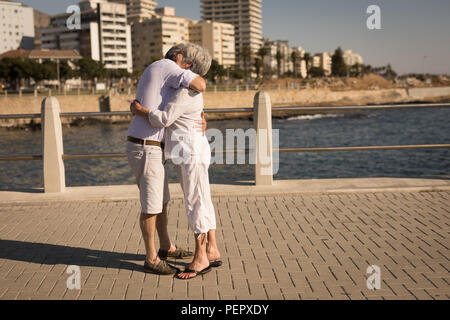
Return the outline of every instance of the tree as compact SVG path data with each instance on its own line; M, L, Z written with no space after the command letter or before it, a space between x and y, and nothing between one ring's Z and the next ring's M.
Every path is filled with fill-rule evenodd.
M258 80L260 77L262 65L261 59L257 58L256 58L254 62L254 66L257 76Z
M1 60L1 64L0 69L2 69L1 76L5 81L9 82L10 85L17 89L19 89L22 83L25 79L29 79L33 77L33 74L36 69L37 62L27 59L20 57L15 57L13 58L5 58Z
M277 63L277 71L278 79L281 75L281 65L283 60L284 62L284 57L282 53L278 50L275 56Z
M244 79L245 75L245 71L236 66L234 68L230 68L230 75L233 79L237 79L239 80Z
M225 76L226 72L225 68L221 65L220 65L218 61L213 59L211 65L211 67L206 76L206 78L214 83L216 83L216 79L219 78L219 79Z
M264 77L265 71L265 64L264 62L265 58L268 54L269 53L266 47L262 47L258 50L257 54L261 59L262 69L262 73Z
M396 78L397 77L397 73L392 69L391 64L388 64L386 67L385 71L383 75L383 77L390 79L391 79L391 80Z
M89 80L93 80L96 78L102 78L105 76L106 72L104 65L101 62L95 61L91 59L86 58L82 58L76 62L77 70L77 75L81 77L83 79Z
M348 68L350 76L353 77L357 77L363 75L363 65L356 63Z
M304 55L304 59L306 64L306 68L307 70L311 69L308 67L310 67L309 62L310 64L311 55L310 53L305 53Z
M300 58L298 53L297 51L293 51L291 55L291 60L293 64L293 73L295 79L297 76L297 62L299 59Z
M363 65L362 68L362 74L365 75L373 73L373 67L370 65Z
M343 56L343 52L342 50L339 46L332 57L332 75L335 76L339 77L343 77L347 76L347 66L345 62Z
M249 47L248 46L244 46L240 54L240 56L243 62L244 66L244 75L246 79L248 78L249 60L250 62L251 56L251 51Z
M314 78L317 77L323 77L325 76L325 72L323 68L319 67L312 67L310 70L309 74Z

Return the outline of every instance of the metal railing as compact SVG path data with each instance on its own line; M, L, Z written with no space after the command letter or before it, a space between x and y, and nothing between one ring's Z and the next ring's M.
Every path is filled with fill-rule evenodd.
M335 107L331 106L315 107L282 107L272 108L269 102L265 109L269 109L270 119L272 112L294 112L298 115L316 113L362 111L387 110L394 110L440 108L445 108L450 107L450 103L412 104L379 105L363 106L343 106ZM297 147L273 149L270 152L289 153L326 152L374 151L387 150L437 149L450 148L450 144L430 144L428 145L402 145L380 146L331 147L325 147L301 148ZM115 159L126 158L126 154L122 153L112 153L108 154L61 154L62 160L99 159ZM82 117L86 118L97 117L130 116L130 112L126 111L118 111L116 112L101 112L79 113L60 113L59 117ZM255 108L206 109L204 113L220 113L224 114L229 113L252 113L260 107L255 98ZM0 162L17 161L34 161L45 160L43 155L25 155L23 156L0 156ZM0 119L32 119L44 117L40 114L20 114L16 115L0 115ZM245 149L247 150L232 150L216 151L213 153L249 153L254 150Z
M274 112L285 112L290 111L294 112L298 115L304 115L313 113L317 114L329 112L344 112L367 111L395 110L410 109L426 109L450 107L450 103L417 103L413 104L403 104L381 105L357 106L358 105L346 106L341 106L299 107L275 107L271 110ZM131 116L130 111L113 111L109 112L86 112L64 113L59 114L61 118L72 117L85 117L83 118L100 117L127 116ZM205 113L210 114L245 113L253 113L255 109L253 108L211 108L203 110ZM0 119L34 119L41 118L41 113L35 113L33 114L0 114Z

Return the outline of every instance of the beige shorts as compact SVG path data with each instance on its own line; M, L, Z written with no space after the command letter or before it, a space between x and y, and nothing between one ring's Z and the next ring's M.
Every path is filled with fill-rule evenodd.
M163 209L163 205L167 204L170 200L170 195L169 191L167 174L164 165L163 152L161 148L154 146L144 146L128 142L126 150L129 164L136 178L136 182L140 192L141 212L147 214L160 214Z

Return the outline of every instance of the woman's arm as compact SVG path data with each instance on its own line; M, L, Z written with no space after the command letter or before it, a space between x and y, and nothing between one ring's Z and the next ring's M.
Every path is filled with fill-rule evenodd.
M139 101L135 100L131 103L130 110L133 115L136 115L149 120L149 121L153 127L160 128L168 127L172 124L184 113L191 112L192 107L196 108L195 107L191 98L188 91L184 90L176 95L172 101L167 105L164 111L158 110L151 112L140 104ZM203 132L204 136L206 129L206 122L203 111L202 113L202 120L196 121L197 125L195 128Z
M198 93L193 93L186 89L181 89L166 106L163 111L157 110L151 112L145 108L136 100L132 103L130 109L133 114L144 118L149 120L152 126L158 128L168 127L176 121L183 113L187 113L192 112L191 108L195 108L195 96Z

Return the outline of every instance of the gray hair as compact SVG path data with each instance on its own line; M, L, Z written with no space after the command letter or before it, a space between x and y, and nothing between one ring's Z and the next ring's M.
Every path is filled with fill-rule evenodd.
M192 64L191 71L203 77L209 70L211 66L212 60L211 56L206 49L198 45L191 43L185 44L178 44L173 47L166 53L165 58L170 60L175 61L178 54L182 54L183 58L183 63Z

